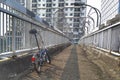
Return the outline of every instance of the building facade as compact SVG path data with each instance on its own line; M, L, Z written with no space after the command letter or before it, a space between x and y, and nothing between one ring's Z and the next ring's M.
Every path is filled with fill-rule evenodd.
M114 17L116 17L114 16L120 13L120 0L101 0L101 19L102 17L101 21L103 21L100 23L107 23L105 22L113 18Z
M32 0L15 0L21 3L21 5L22 5L26 8L30 10L32 10Z
M32 0L31 2L31 6L30 10L31 10L41 18L48 22L50 25L51 26L56 27L61 30L61 31L65 33L70 37L72 38L74 43L77 43L80 38L84 33L83 28L83 23L81 23L85 20L81 17L85 17L86 15L86 8L78 6L72 5L74 3L85 3L88 1L86 0ZM23 0L25 1L27 0ZM29 4L28 6L30 6Z

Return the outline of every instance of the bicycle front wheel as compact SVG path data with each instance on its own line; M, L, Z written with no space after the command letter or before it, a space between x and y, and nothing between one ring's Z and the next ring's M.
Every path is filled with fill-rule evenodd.
M39 61L36 65L36 70L39 74L41 71L41 69L42 65L41 67L40 63Z

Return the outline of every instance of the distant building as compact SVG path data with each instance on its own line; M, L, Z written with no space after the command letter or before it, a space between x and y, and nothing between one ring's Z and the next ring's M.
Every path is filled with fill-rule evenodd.
M30 10L32 10L32 0L16 0L19 2L26 8Z
M114 16L120 13L120 0L101 0L101 16L102 14L101 19L102 17L101 21L103 21L100 23L106 23L106 21L112 19L114 17L116 17Z
M72 34L70 37L72 36L73 38L73 40L76 44L81 36L82 35L84 34L83 27L83 23L84 19L80 17L85 17L86 15L86 8L78 6L75 6L71 4L74 3L85 3L88 1L86 0L19 0L21 3L22 4L26 7L30 6L31 4L31 8L28 8L31 10L41 18L48 22L51 25L56 27L65 33L71 33L69 34L73 33ZM30 2L29 3L29 4L26 3ZM24 4L25 3L27 4Z

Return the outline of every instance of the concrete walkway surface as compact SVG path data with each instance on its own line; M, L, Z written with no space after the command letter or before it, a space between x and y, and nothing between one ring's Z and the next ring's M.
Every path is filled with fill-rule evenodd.
M38 74L34 71L19 78L19 80L116 80L114 79L107 74L104 74L100 68L90 60L86 57L86 55L81 47L77 45L72 45L65 49L61 52L54 56L53 55L52 62L51 64L46 64L42 67L42 71L41 74Z

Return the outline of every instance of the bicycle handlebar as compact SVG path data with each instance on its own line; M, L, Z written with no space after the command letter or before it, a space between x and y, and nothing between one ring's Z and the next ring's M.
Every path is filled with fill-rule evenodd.
M39 43L38 45L38 40L36 35L37 31L36 29L32 29L28 32L31 34L34 34L36 41L39 51L40 50Z
M37 32L37 30L36 29L32 29L28 32L31 34L36 34Z

